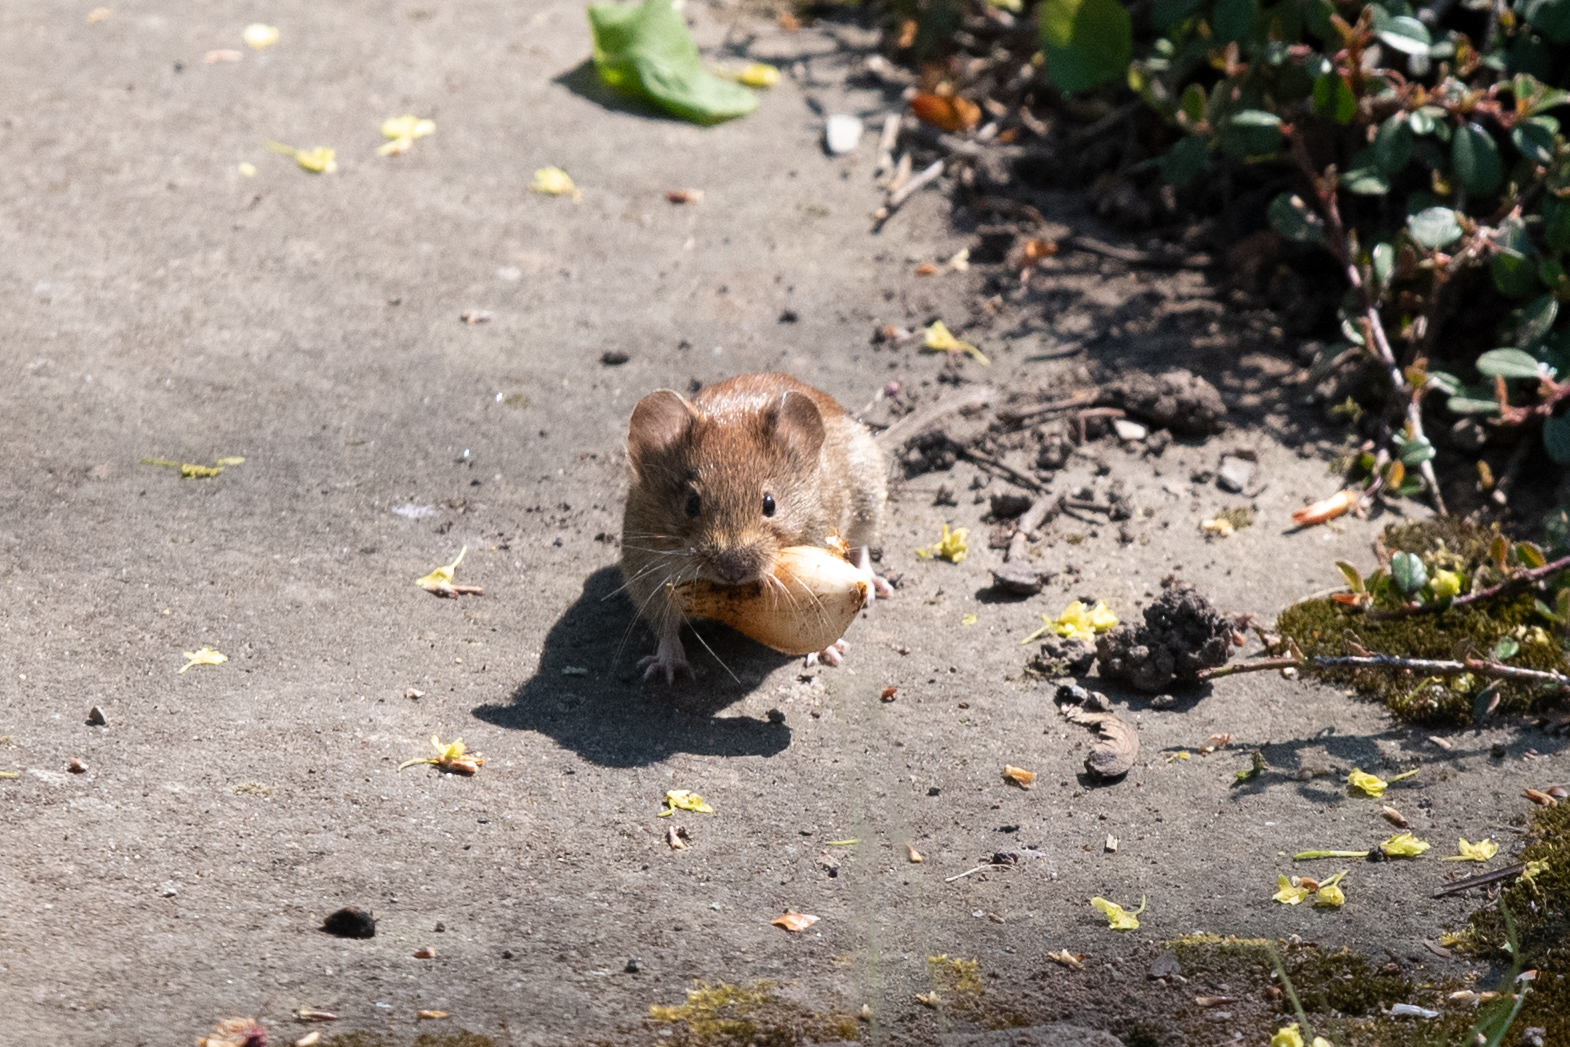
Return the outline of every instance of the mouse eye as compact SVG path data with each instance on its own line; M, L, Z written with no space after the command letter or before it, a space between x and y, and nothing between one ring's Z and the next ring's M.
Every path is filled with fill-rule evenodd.
M775 516L776 506L775 500L772 495L767 493L763 496L762 509L764 517L771 517Z
M690 494L687 500L685 508L686 515L691 518L695 518L699 516L701 511L701 500L699 495L695 492Z

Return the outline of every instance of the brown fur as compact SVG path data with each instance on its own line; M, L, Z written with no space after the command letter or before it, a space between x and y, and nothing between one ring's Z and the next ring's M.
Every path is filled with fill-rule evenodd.
M827 546L830 535L842 537L854 552L877 543L887 494L882 454L870 434L828 395L782 373L739 375L701 391L690 402L668 389L649 394L636 406L629 426L628 451L632 474L624 518L622 568L632 601L665 641L674 640L680 617L664 596L665 583L698 577L724 584L742 584L772 572L778 549L795 545ZM763 515L764 494L773 495L774 516ZM689 517L690 504L700 511Z

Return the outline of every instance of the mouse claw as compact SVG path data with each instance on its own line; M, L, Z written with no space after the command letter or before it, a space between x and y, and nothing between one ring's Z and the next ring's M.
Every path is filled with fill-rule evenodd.
M836 668L843 663L847 643L842 639L819 652L810 653L805 656L804 666L809 668L815 666L820 662Z
M657 679L662 674L667 685L673 684L678 676L695 678L690 663L681 657L670 657L665 651L639 659L638 667L643 670L643 678L645 682Z
M864 604L870 606L879 597L886 599L893 597L894 589L886 579L876 574L873 568L869 549L862 547L857 550L855 560L857 566L866 576L868 587Z

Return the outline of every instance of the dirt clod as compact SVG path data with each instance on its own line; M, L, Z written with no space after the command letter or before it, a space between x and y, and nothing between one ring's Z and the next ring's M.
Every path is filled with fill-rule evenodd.
M1043 589L1044 577L1042 573L1024 563L1010 561L992 570L994 588L1008 595L1025 597L1037 594ZM1071 671L1066 674L1078 674Z
M1175 369L1159 375L1131 372L1102 388L1103 402L1120 407L1128 413L1182 436L1201 436L1212 435L1221 431L1226 408L1217 389L1209 382L1184 369Z
M363 911L353 907L345 907L329 915L322 924L322 930L337 937L361 939L374 938L376 931L376 921L370 911Z
M1196 684L1199 670L1224 665L1231 653L1232 624L1192 587L1175 585L1168 587L1144 612L1144 626L1121 625L1097 639L1097 655L1102 676L1122 681L1144 692L1155 692L1174 684Z

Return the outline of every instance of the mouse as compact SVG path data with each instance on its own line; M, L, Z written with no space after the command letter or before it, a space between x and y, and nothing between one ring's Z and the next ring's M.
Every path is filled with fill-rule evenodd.
M866 575L868 603L893 591L873 569L870 551L877 546L888 496L883 453L866 426L852 418L831 396L784 373L759 373L736 376L704 388L689 399L670 389L652 391L636 404L629 422L626 447L631 474L623 524L621 564L625 589L658 638L657 651L639 661L645 680L693 675L679 634L685 617L666 594L666 585L698 578L726 586L748 584L772 572L780 548L805 545L829 548L831 537L845 541L852 563ZM807 661L840 665L845 649L841 640Z

